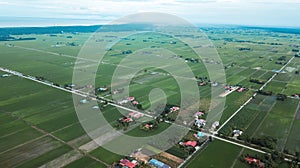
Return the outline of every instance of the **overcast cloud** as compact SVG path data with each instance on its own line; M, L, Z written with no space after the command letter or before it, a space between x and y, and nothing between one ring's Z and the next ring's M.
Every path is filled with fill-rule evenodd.
M106 23L123 16L140 12L162 12L176 15L185 19L195 24L209 23L210 24L230 24L247 25L270 26L300 27L300 11L300 0L285 0L281 2L283 0L151 0L116 0L112 1L104 0L74 0L70 1L50 0L0 0L0 16L5 17L31 17L48 18L79 19L94 20L95 23L100 24Z

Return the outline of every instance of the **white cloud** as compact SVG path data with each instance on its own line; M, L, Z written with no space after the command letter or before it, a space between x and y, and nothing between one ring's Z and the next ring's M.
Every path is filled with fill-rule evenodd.
M6 1L0 0L0 15L5 16L16 16L39 17L62 18L98 19L100 19L105 22L119 17L138 12L161 12L173 14L180 16L194 23L208 22L209 23L221 23L244 24L290 25L297 24L300 26L295 20L299 19L300 0L216 0L135 0L117 0L113 1L103 0L74 0L70 1L52 0L29 0L25 1L21 0L12 0Z

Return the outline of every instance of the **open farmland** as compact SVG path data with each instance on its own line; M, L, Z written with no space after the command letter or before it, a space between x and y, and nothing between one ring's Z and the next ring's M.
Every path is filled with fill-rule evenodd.
M82 127L82 123L90 121L79 121L74 107L88 107L92 114L100 107L101 113L108 123L107 127L111 127L133 137L144 137L159 134L170 126L177 116L178 112L158 114L152 105L160 105L164 100L162 95L153 95L149 98L153 89L160 88L166 96L167 110L171 107L180 106L181 100L180 89L175 78L161 67L149 67L139 70L130 81L129 93L139 105L133 105L133 100L120 105L130 110L121 110L115 106L114 101L100 102L97 107L89 105L95 100L81 97L79 101L74 103L70 91L74 66L83 71L88 68L96 68L95 81L95 88L109 88L103 92L88 86L72 86L74 90L111 100L115 98L111 93L111 88L122 88L124 83L111 83L115 71L123 59L134 53L140 52L139 48L166 48L176 54L168 59L179 60L187 64L195 77L186 79L196 83L201 97L199 110L204 112L204 120L209 112L211 102L213 107L216 102L210 101L212 87L216 88L223 93L226 85L241 87L245 87L245 91L235 91L224 97L226 101L223 114L220 120L220 124L225 126L218 132L197 128L192 124L193 133L190 133L182 139L188 141L196 140L194 134L201 130L212 136L221 136L233 141L268 151L275 150L283 154L295 155L300 152L300 118L299 99L293 94L300 94L300 76L296 73L300 67L300 58L294 57L292 50L296 48L290 43L299 43L299 34L281 33L248 28L237 27L232 29L222 28L205 28L204 31L213 42L223 62L226 75L226 83L218 83L213 87L215 81L211 81L204 63L219 64L213 60L205 59L194 60L197 56L191 49L178 39L158 34L144 33L123 38L116 36L104 36L97 41L112 41L117 38L121 38L118 44L110 48L99 64L97 59L81 59L76 62L77 56L85 41L90 37L91 33L70 33L13 35L17 38L35 37L35 40L12 41L0 41L0 67L19 72L25 75L29 75L46 83L51 83L52 88L47 85L13 75L0 78L0 167L107 167L118 162L125 157L109 151L93 142ZM264 155L221 140L214 140L198 152L184 165L188 167L245 167L251 167L240 158L248 154L261 159ZM184 160L195 151L177 144L167 151ZM124 122L132 111L137 111L145 115L135 118L129 125ZM136 60L123 67L126 71L137 67L145 60ZM185 78L184 73L177 64L172 64L181 78ZM243 134L237 138L232 138L232 132L236 129L242 130ZM272 91L271 95L256 94L259 88L263 93ZM130 76L119 76L117 80L129 80ZM276 166L285 167L291 163L280 162ZM284 100L278 100L279 94L285 95ZM264 85L273 75L277 75L264 87ZM56 87L70 89L64 92ZM80 80L85 81L90 76L85 76ZM251 78L263 83L254 83ZM206 82L204 86L199 86L202 81ZM284 64L275 63L278 61L286 62ZM187 93L191 92L189 88L185 88ZM282 67L285 72L278 72ZM153 129L146 128L153 124ZM7 73L0 71L1 76ZM245 106L246 101L252 99Z

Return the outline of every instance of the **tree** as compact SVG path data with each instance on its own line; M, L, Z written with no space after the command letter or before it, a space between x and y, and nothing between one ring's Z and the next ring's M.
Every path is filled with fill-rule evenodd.
M138 104L136 105L137 109L142 110L142 105L140 104Z

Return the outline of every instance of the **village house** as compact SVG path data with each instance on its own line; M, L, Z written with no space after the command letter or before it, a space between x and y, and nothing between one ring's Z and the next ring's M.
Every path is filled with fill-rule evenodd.
M138 166L138 162L136 160L130 161L127 159L121 159L119 163L119 164L125 168L134 168Z
M138 119L139 118L143 117L143 114L135 112L130 112L128 115L129 117Z
M175 112L179 110L180 110L180 108L175 106L170 108L170 112Z
M106 87L101 87L97 89L99 90L97 91L103 92L108 90L108 88Z
M200 112L196 112L194 115L195 118L197 118L201 117L206 113L202 112L198 111Z
M233 130L233 132L232 132L234 137L237 137L242 135L243 133L243 131L239 130Z
M255 158L247 157L244 159L248 162L247 163L251 165L253 163L257 164L260 168L264 168L265 167L264 163L257 159Z
M202 138L203 137L205 136L201 133L203 132L197 132L197 134L193 134L195 138L196 137L198 139Z
M192 147L196 147L198 143L196 142L198 141L189 141L185 142L179 142L179 144L187 147L189 146Z
M215 130L220 124L219 121L215 121L212 125L211 129Z
M195 121L195 125L199 128L204 127L206 124L206 120L202 119L196 119Z
M79 101L81 102L80 103L84 104L88 103L88 100L87 99L83 99Z
M240 89L239 87L237 91L241 93L242 92L246 90L246 88L242 87L240 87Z

